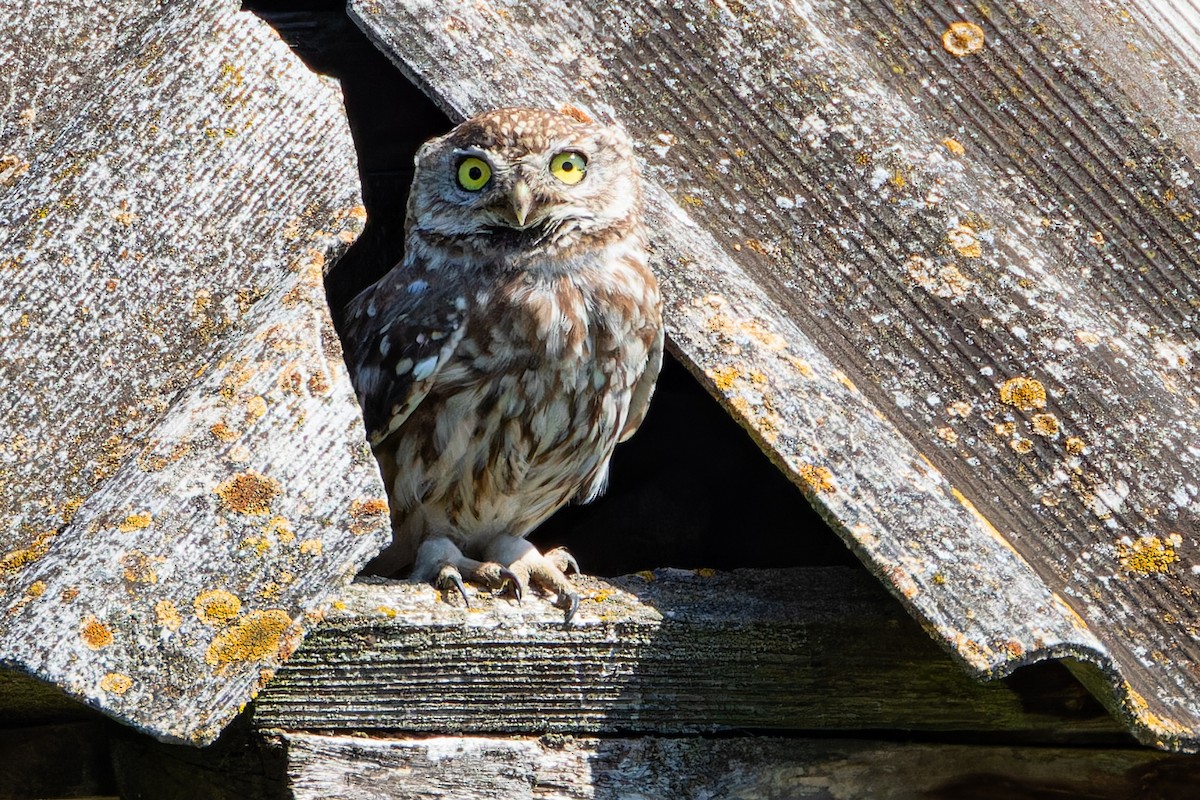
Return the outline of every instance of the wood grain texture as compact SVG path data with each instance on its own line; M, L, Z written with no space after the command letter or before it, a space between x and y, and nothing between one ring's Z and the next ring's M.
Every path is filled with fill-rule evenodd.
M1083 797L1105 800L1190 797L1200 770L1194 759L1139 750L1087 750L772 738L526 738L468 737L394 738L325 736L286 731L280 737L287 751L288 796L297 800L411 800L433 798L471 800L555 798L559 800L633 800L637 798L720 798L724 800L918 800L994 800L1020 798Z
M923 624L978 674L999 675L1036 658L1074 656L1104 669L1109 696L1144 742L1194 750L1200 710L1194 594L1200 587L1199 399L1196 338L1200 209L1191 123L1200 109L1193 46L1171 32L1167 3L975 3L953 9L934 2L757 2L667 3L458 2L355 0L352 13L411 78L457 116L500 104L574 105L599 118L620 118L634 131L652 183L649 206L673 345Z
M0 662L56 684L72 696L162 738L209 742L292 650L324 600L382 546L388 535L387 509L324 301L322 268L352 242L362 222L352 146L336 88L306 71L268 27L227 1L191 4L47 2L10 9L0 19L0 351Z
M683 733L747 730L926 730L1001 731L1033 741L1097 741L1118 731L1112 719L1080 693L1033 701L1005 683L981 684L965 676L869 575L845 567L701 574L671 569L604 582L589 576L575 579L583 601L572 628L563 629L560 613L544 602L518 604L482 593L473 594L471 609L438 600L433 588L399 583L358 582L345 591L320 626L259 696L252 711L256 728L423 732L605 734L620 732Z

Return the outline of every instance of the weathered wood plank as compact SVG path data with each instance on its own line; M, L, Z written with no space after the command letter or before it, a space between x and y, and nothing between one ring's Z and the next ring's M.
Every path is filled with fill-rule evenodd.
M605 800L644 798L720 798L724 800L995 800L1021 798L1091 798L1095 800L1137 800L1193 797L1200 770L1197 760L1136 749L1057 749L755 737L733 738L580 738L549 736L540 739L480 737L386 738L327 736L284 731L279 736L286 748L289 796L295 800L412 800L443 797L464 800L524 799Z
M348 247L362 224L354 152L336 87L307 71L265 24L225 0L175 4L49 1L10 7L0 17L0 443L0 662L56 683L72 696L164 738L210 741L294 647L322 600L376 552L389 535L386 507L322 292L322 267Z
M1147 18L1172 13L1166 2L948 4L923 0L688 3L542 0L353 0L352 13L413 80L457 116L500 104L569 105L626 123L639 141L652 184L648 206L674 346L923 622L979 673L1002 674L1031 659L1070 655L1099 664L1125 716L1145 741L1194 748L1200 724L1200 681L1187 666L1200 660L1193 595L1200 590L1199 373L1194 368L1200 294L1200 205L1191 132L1200 106L1194 43Z
M573 627L564 629L558 612L546 603L515 604L510 600L474 593L470 609L437 600L433 588L397 583L356 583L345 592L321 625L260 695L253 709L257 728L497 733L701 732L719 730L866 730L873 729L1001 731L1041 740L1083 741L1116 735L1117 725L1076 684L1052 701L1039 703L1004 683L980 684L965 676L868 574L845 567L702 574L673 570L606 581L588 577L576 578L583 599Z

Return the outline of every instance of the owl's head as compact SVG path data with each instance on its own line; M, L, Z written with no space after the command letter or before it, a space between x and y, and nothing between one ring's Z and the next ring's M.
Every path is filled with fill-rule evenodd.
M462 240L473 240L482 246L523 248L575 241L604 231L639 214L640 192L637 168L629 138L622 128L591 123L555 111L527 108L504 108L483 113L460 124L450 132L423 145L416 158L416 170L409 206L409 230Z

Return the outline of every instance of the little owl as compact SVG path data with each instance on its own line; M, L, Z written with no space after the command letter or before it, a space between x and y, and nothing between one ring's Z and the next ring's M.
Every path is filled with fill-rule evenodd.
M394 542L371 565L372 571L390 575L412 564L411 578L466 595L462 577L495 590L511 587L518 600L530 585L555 595L569 622L580 601L564 573L576 563L564 549L542 554L523 537L566 503L591 501L603 491L613 449L642 423L662 361L663 333L659 288L647 265L639 178L630 140L622 129L551 111L509 107L476 116L419 149L406 219L406 251L403 261L347 305L345 337L348 363L391 503Z

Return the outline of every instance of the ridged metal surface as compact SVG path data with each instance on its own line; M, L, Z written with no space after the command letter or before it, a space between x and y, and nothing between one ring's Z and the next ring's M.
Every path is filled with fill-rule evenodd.
M1196 611L1200 446L1196 333L1200 224L1194 128L1200 100L1194 69L1193 8L1180 3L1098 4L783 3L456 2L359 0L350 5L362 25L417 83L458 116L499 105L574 106L595 117L621 119L634 134L654 188L649 205L674 346L931 632L978 672L996 676L1037 658L1072 655L1106 672L1114 703L1145 742L1195 750L1200 708Z

